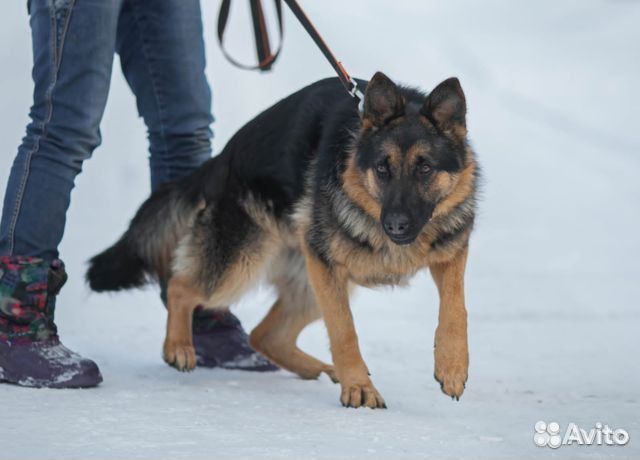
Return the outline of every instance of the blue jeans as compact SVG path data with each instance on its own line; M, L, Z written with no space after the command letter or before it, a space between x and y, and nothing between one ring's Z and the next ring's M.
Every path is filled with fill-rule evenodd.
M211 156L211 94L205 75L205 58L201 14L199 0L29 0L34 60L33 69L34 91L29 123L10 172L0 227L0 255L36 256L51 259L58 258L58 246L63 236L67 212L75 178L81 171L83 163L101 142L100 125L109 89L114 53L119 53L123 73L137 100L137 107L148 128L152 190L165 182L176 180L196 168Z

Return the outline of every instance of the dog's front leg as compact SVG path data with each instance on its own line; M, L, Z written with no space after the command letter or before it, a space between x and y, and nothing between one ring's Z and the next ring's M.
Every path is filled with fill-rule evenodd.
M175 276L168 281L167 300L168 317L167 322L167 332L163 348L163 358L170 365L181 371L190 371L196 367L196 356L193 344L192 329L192 322L193 312L197 305L203 301L186 278Z
M330 267L315 256L307 247L305 253L306 265L310 283L314 291L317 302L322 312L329 336L332 355L337 377L341 385L341 403L347 407L355 407L386 408L385 401L372 384L367 367L361 355L348 299L348 278L345 270L335 267Z
M435 335L435 348L434 352L435 362L434 376L441 385L442 391L453 398L459 399L464 390L468 375L468 369L467 316L464 297L464 275L468 250L466 247L452 259L445 263L435 264L430 267L431 272L438 289L440 298L439 319Z

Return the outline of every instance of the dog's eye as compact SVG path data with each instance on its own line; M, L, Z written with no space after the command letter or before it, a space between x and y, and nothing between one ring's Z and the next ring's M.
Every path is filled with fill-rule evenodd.
M419 169L418 170L421 175L428 175L432 170L430 166L426 163L422 163L419 167Z
M389 169L387 164L385 163L380 163L376 165L376 171L379 176L387 176L389 173Z

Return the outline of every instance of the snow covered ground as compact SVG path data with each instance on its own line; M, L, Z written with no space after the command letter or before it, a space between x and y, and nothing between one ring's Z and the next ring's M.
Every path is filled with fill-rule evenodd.
M432 377L432 346L437 314L437 294L426 273L416 278L409 289L360 291L353 306L363 352L376 384L390 406L387 411L345 410L338 403L338 389L326 378L307 383L283 371L266 375L203 369L184 375L169 368L159 359L165 316L155 289L109 296L90 294L81 280L87 258L115 240L148 192L145 133L133 99L116 65L111 96L103 124L103 143L77 182L62 252L72 278L60 296L57 322L66 345L98 361L106 381L97 389L81 391L36 390L0 385L0 458L516 458L640 458L640 372L639 368L640 226L640 93L636 87L640 70L640 3L631 1L433 1L303 1L304 6L352 74L367 78L380 68L396 79L428 89L450 75L458 75L468 96L470 133L486 176L477 231L473 237L467 280L471 365L468 387L460 403L444 397ZM214 38L217 1L205 4L210 79L214 88L217 150L249 118L296 88L331 74L331 69L288 13L286 44L275 72L265 75L238 71L223 60ZM0 17L0 170L0 188L4 189L8 170L25 125L30 98L30 39L24 2L7 2ZM556 450L533 445L534 422L575 423L588 431L599 421L628 431L631 439L626 447L564 446ZM272 301L272 293L262 288L234 308L248 329L255 325ZM252 58L246 13L234 12L228 41L235 52ZM329 358L324 326L315 324L302 334L301 347L325 359Z

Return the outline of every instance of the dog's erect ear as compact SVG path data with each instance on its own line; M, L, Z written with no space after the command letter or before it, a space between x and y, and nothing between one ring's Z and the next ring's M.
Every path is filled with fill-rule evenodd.
M392 119L402 115L404 112L404 100L397 86L385 75L381 72L377 72L367 85L365 93L363 119L368 121L376 127L380 127Z
M427 97L420 112L444 131L450 130L458 126L466 129L466 103L465 96L459 81L456 77L452 77L439 84Z

